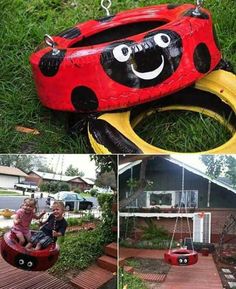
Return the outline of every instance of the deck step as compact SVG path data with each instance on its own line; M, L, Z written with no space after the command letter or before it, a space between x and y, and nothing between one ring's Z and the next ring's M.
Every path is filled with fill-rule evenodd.
M100 257L97 260L97 262L98 266L111 272L117 272L117 259L114 258L106 255L104 255Z
M166 274L162 274L146 273L142 273L134 272L134 276L135 275L141 279L146 281L155 282L164 282L165 278L166 278Z
M109 244L105 247L105 254L112 257L117 258L117 243L114 242Z
M110 272L101 268L96 265L91 266L85 270L80 272L78 276L77 276L71 280L70 281L72 285L76 288L81 289L98 289L105 285L105 284L113 278L113 274Z

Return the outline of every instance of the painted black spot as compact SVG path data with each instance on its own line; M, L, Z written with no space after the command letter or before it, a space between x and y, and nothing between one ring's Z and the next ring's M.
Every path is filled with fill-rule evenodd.
M205 43L201 43L197 45L194 51L193 58L195 67L198 72L202 73L206 73L209 71L211 64L211 56L208 48L206 44Z
M111 16L102 17L104 18L97 19L97 21L102 23L111 21L116 15L109 15Z
M144 88L154 86L162 82L171 76L177 68L180 62L182 55L182 41L180 36L175 32L170 30L161 30L153 31L147 34L142 43L136 43L128 40L115 42L107 46L103 51L100 58L101 65L108 76L115 81L129 87L140 88Z
M109 152L114 153L143 153L138 147L122 134L118 131L111 125L105 121L100 119L95 119L97 120L90 120L89 125L89 130L96 142L104 146L108 149Z
M188 256L180 256L178 259L179 266L180 265L188 265L189 261L189 260Z
M5 250L4 249L1 253L3 258L6 260L8 255L7 251Z
M183 6L180 4L175 4L171 3L173 4L168 4L167 7L167 9L174 9L180 6Z
M32 270L36 267L38 262L36 258L32 256L24 254L18 254L15 258L15 266L21 269L26 270Z
M98 107L98 100L94 91L87 87L83 86L79 86L74 88L71 95L71 100L73 105L76 110L81 111L92 111L97 109Z
M48 255L48 261L50 262L54 260L55 258L54 259L55 256L54 255L50 255L49 257Z
M59 70L60 65L62 62L65 56L66 50L58 50L60 51L59 53L54 55L52 50L51 50L45 54L40 60L39 65L40 70L44 76L46 76L51 77L56 75Z
M183 16L194 17L194 18L205 19L209 19L209 15L207 13L203 12L201 8L199 9L199 13L200 14L196 13L195 8L192 8L183 13Z
M67 39L73 39L81 35L81 32L79 28L77 27L74 27L67 29L63 31L56 35Z

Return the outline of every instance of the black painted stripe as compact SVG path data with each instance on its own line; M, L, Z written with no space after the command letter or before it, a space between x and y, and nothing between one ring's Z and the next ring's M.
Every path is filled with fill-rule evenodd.
M92 135L96 142L104 146L112 153L143 153L139 148L126 137L117 130L114 127L104 120L98 119L94 119L89 121L89 131Z
M56 35L67 39L73 39L79 36L80 34L81 36L81 32L80 29L76 27L72 27L72 28L67 29L63 31Z

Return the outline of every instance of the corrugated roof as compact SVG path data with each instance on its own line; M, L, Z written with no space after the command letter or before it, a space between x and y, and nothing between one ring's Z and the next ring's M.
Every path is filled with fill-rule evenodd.
M207 175L199 170L192 167L176 159L169 157L162 157L165 159L170 162L182 167L183 165L184 169L185 169L208 180L212 182L233 192L234 193L236 193L236 189L229 185L224 182L222 182L218 180L212 178Z
M95 182L92 180L88 178L82 177L80 177L83 181L90 185L94 185Z
M71 177L72 176L67 176L53 173L49 173L37 171L31 171L36 174L40 177L44 179L51 180L59 181L63 181L68 182L70 180L75 178L75 176Z
M119 174L125 173L124 172L132 167L137 165L141 163L143 161L141 160L137 160L133 162L130 162L119 165Z
M213 179L208 176L203 172L192 167L180 161L169 156L156 156L164 159L181 167L183 166L184 168L185 169L208 180L212 182L233 192L234 193L236 193L236 189L235 189L231 186L219 180ZM142 162L142 160L137 160L137 161L126 163L119 166L119 174L121 174L132 167ZM152 156L151 156L152 158L154 157Z
M0 174L15 176L18 176L27 177L27 174L25 173L21 170L15 167L1 166L0 167Z
M62 181L67 182L72 181L77 178L81 179L82 181L92 185L95 183L86 178L83 178L79 176L69 176L57 174L52 173L48 173L37 171L31 171L36 174L40 177L44 179L58 181Z

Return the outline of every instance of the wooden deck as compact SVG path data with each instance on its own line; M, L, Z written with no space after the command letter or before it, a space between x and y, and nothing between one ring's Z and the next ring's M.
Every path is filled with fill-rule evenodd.
M75 289L68 283L66 283L61 280L54 277L46 272L38 272L24 271L16 268L10 265L0 256L0 288L3 289L49 289L47 288L54 289Z

